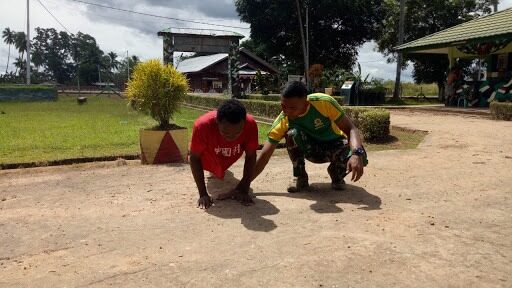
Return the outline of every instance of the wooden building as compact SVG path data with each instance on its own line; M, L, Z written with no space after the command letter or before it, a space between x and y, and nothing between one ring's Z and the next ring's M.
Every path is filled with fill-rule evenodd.
M200 56L187 59L176 64L177 70L187 75L189 82L191 91L197 93L223 93L228 87L228 53L220 53L204 56ZM274 75L279 72L271 65L262 59L258 57L246 49L242 48L239 53L240 57L240 68L238 76L240 80L242 90L250 93L254 88L254 81L258 70L264 75Z

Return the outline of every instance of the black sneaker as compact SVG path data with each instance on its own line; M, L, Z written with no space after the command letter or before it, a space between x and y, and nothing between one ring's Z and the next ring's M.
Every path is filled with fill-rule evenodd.
M300 192L309 188L309 186L308 177L294 177L291 182L287 190L290 193L295 193Z
M333 181L331 182L331 186L333 190L338 190L336 191L344 190L345 186L345 182L342 178L340 181L335 181L337 182Z
M344 188L345 183L344 179L343 179L345 175L340 175L340 172L335 170L337 169L332 165L330 165L327 170L328 170L328 173L331 179L331 186L333 190L343 190Z

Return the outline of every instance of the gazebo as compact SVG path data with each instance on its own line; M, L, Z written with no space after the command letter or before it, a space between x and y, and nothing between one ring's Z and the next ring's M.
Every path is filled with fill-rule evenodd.
M416 53L421 54L445 54L449 58L450 68L454 67L457 58L481 59L487 62L487 82L479 84L477 91L482 93L488 90L481 91L488 86L496 93L488 96L492 99L499 93L504 94L506 99L512 100L512 93L510 89L512 86L511 74L512 68L512 8L509 8L441 31L396 47L395 50L400 51L406 54Z

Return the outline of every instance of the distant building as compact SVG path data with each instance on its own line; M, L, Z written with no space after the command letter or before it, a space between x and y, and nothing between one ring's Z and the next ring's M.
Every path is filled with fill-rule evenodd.
M221 93L228 89L228 53L220 53L205 56L201 56L187 59L180 62L176 65L177 70L185 74L188 78L191 91L198 93ZM240 80L242 90L248 92L254 90L254 80L259 69L263 75L274 75L279 72L273 66L244 48L242 48L239 53L240 57L240 70L238 76Z

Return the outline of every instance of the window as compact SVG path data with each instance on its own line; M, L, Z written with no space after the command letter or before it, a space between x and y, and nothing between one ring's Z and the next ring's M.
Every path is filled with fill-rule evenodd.
M223 84L222 81L213 81L213 89L221 89L223 88Z

